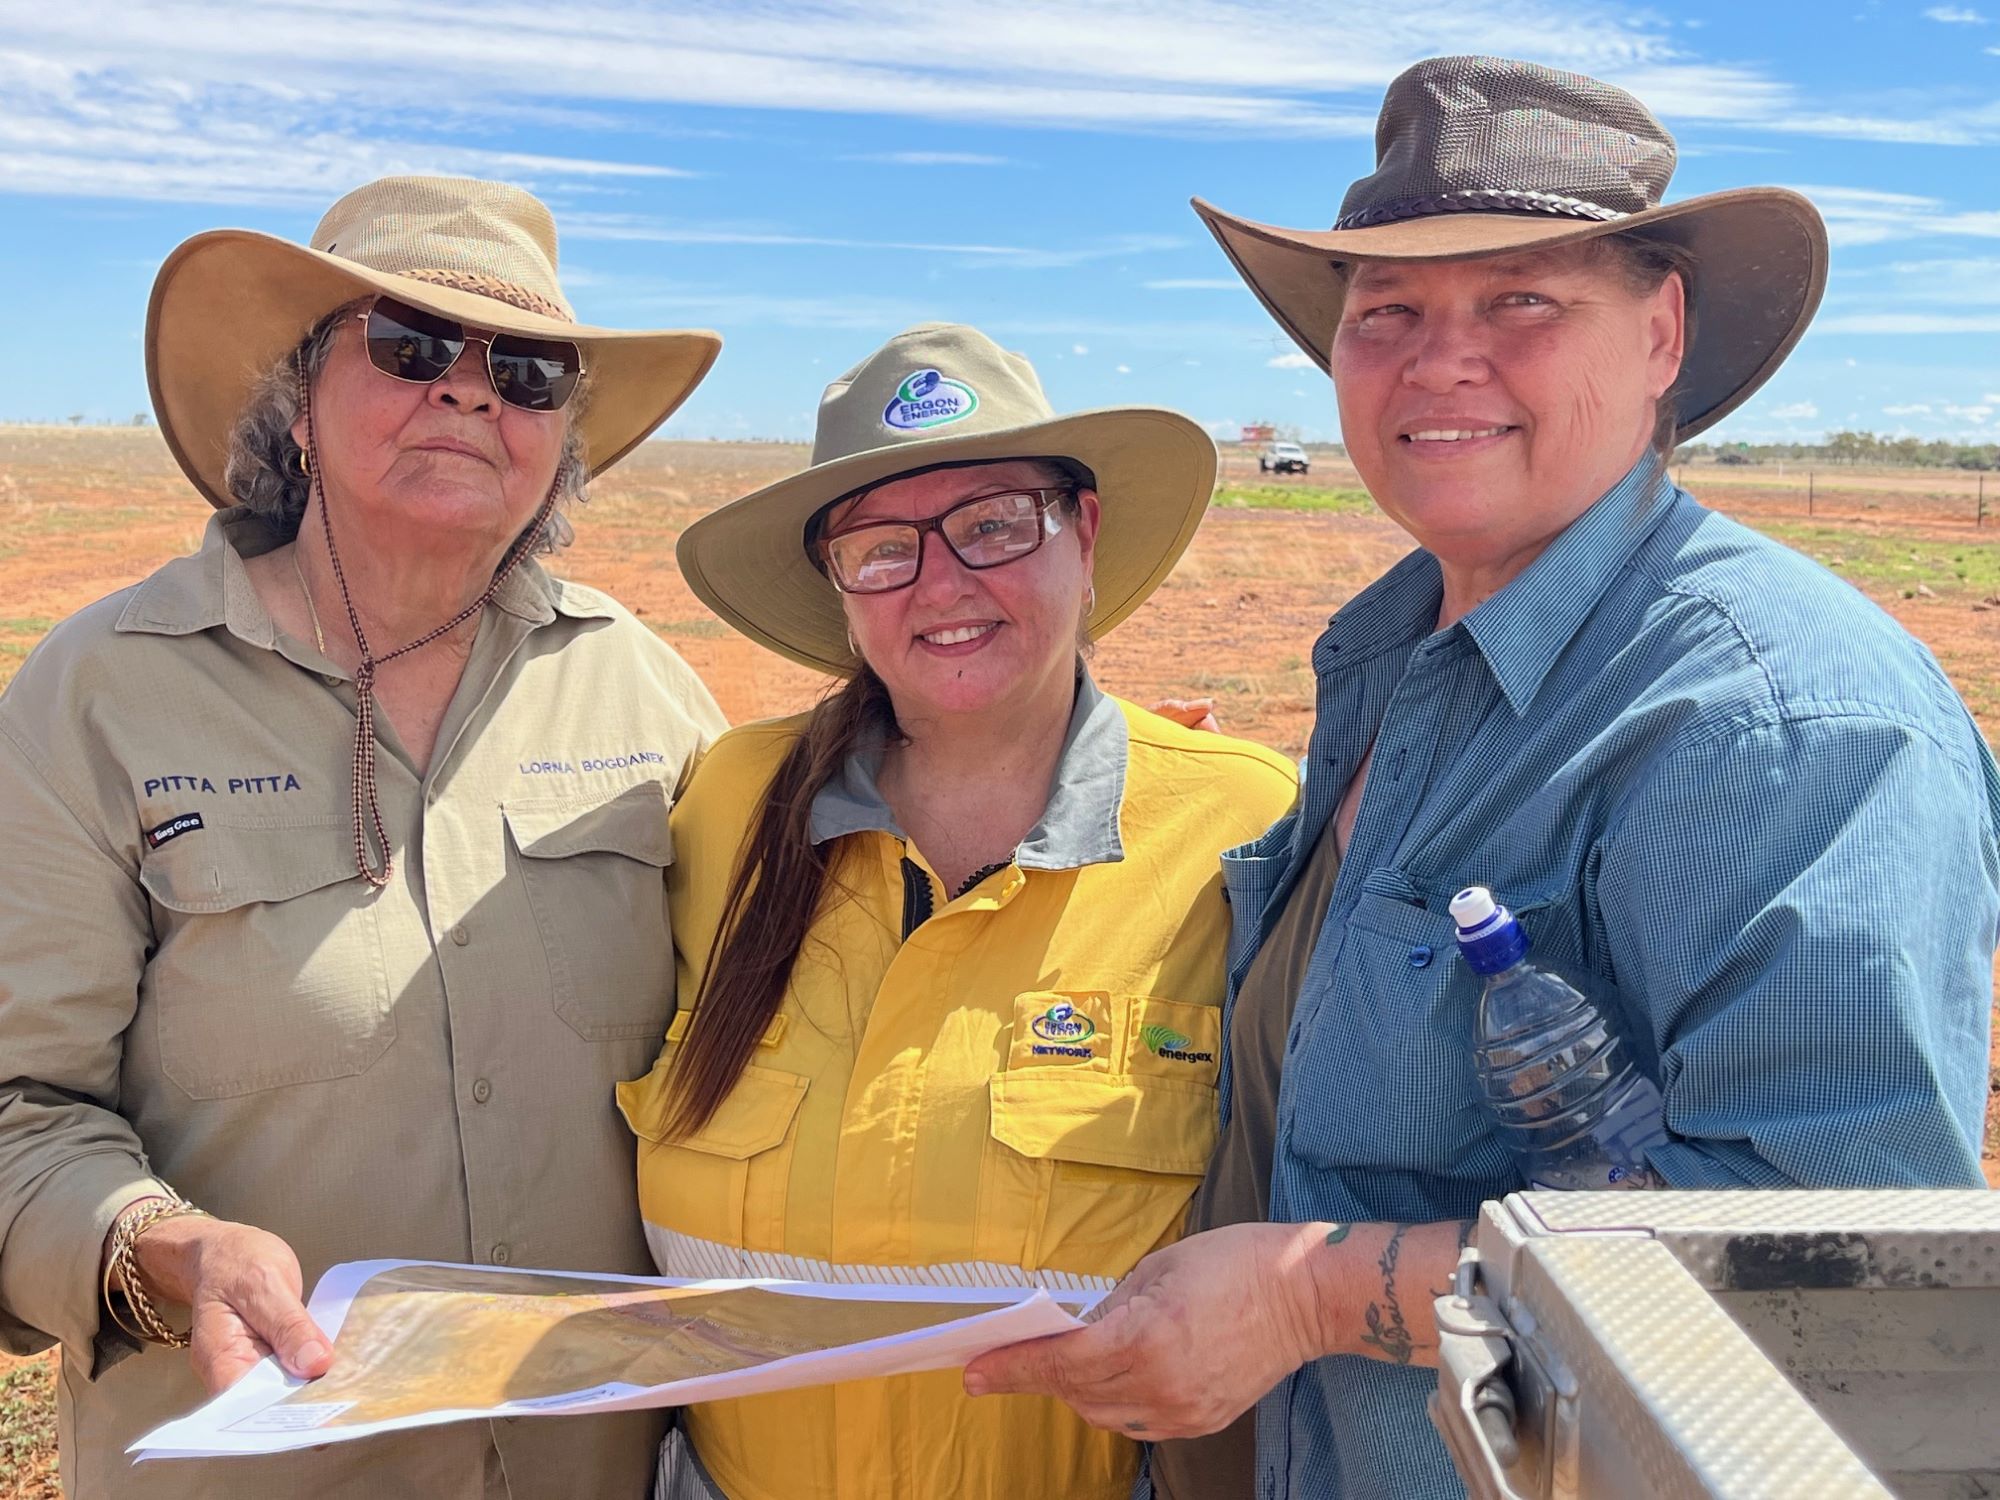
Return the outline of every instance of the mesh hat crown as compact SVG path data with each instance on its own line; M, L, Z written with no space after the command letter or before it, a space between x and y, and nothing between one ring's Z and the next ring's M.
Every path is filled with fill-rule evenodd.
M1824 292L1828 252L1824 224L1808 199L1778 187L1743 188L1664 204L1677 156L1673 138L1645 106L1623 89L1579 74L1491 56L1428 58L1391 82L1378 120L1375 170L1349 185L1330 230L1287 229L1230 215L1197 197L1194 207L1267 310L1322 369L1328 369L1345 293L1344 266L1353 260L1439 260L1528 251L1617 234L1653 239L1686 249L1695 264L1689 303L1690 338L1676 395L1678 440L1684 440L1729 414L1770 377L1804 332Z

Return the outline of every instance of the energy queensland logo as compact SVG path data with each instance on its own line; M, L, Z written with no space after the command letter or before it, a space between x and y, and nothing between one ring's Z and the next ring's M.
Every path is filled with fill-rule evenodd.
M1031 1021L1030 1028L1037 1041L1030 1048L1032 1055L1083 1058L1095 1056L1092 1042L1097 1034L1096 1024L1091 1018L1078 1012L1069 1001L1059 1001Z
M887 403L883 415L884 424L895 430L919 431L944 425L963 419L977 409L980 399L968 384L942 376L939 370L928 368L912 372L901 383L894 398Z

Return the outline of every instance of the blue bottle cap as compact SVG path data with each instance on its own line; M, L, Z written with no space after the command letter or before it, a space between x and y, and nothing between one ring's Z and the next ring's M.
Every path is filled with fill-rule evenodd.
M1514 966L1527 954L1530 944L1519 924L1506 907L1495 902L1489 889L1481 886L1471 886L1460 892L1450 902L1449 909L1457 925L1456 937L1459 948L1471 969L1482 975L1496 974Z

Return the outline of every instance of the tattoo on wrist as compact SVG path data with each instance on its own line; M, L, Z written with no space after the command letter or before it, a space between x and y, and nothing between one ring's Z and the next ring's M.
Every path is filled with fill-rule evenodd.
M1411 1225L1400 1222L1394 1226L1378 1262L1383 1279L1382 1295L1379 1301L1370 1301L1363 1315L1370 1331L1361 1337L1360 1343L1380 1350L1387 1359L1399 1365L1411 1363L1417 1344L1407 1325L1400 1302L1397 1281L1402 1242Z

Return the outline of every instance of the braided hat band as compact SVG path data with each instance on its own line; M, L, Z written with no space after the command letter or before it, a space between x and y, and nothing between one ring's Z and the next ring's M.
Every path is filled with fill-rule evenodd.
M419 268L398 272L404 277L429 284L447 287L500 301L515 308L568 324L575 321L566 308L516 283L489 275L438 268Z
M1342 215L1334 227L1342 231L1454 212L1497 212L1536 213L1605 223L1629 217L1629 213L1573 196L1533 190L1465 189L1422 195L1359 209Z

